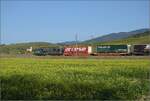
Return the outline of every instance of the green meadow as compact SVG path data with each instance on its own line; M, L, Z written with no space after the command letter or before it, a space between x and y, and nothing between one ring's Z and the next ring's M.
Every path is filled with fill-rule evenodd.
M1 99L4 100L14 99L15 100L42 100L40 99L47 100L58 99L65 100L69 99L70 100L74 99L75 100L115 100L135 100L139 99L143 96L147 96L150 90L150 85L149 87L150 82L149 78L150 74L150 60L146 59L52 59L30 58L1 58L0 63L0 76L1 84L0 82L1 92Z

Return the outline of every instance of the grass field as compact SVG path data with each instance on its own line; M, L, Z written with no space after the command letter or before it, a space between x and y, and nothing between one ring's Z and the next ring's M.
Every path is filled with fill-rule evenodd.
M150 72L150 63L149 59L50 59L28 58L1 58L0 64L1 94L1 99L7 100L8 99L28 99L32 100L43 99L86 99L91 100L89 99L111 100L115 100L119 99L123 100L140 99L144 95L148 95L150 88L149 86L150 82L149 78Z

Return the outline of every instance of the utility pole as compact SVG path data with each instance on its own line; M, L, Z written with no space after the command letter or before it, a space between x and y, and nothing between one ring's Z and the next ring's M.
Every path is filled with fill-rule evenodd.
M75 35L76 47L76 57L78 54L78 49L77 51L78 45L78 41L77 43L78 39L78 34Z
M94 40L92 43L92 39L94 39L94 37L95 36L91 35L91 45L92 47Z
M95 50L97 52L97 45L94 45L94 41L92 41L94 39L94 35L91 35L91 43L91 47L95 47L96 47L96 50L94 48L94 52L95 54ZM93 48L92 49L93 52Z

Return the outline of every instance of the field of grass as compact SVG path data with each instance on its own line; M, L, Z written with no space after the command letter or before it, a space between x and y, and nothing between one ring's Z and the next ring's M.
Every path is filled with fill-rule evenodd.
M144 95L148 95L150 88L149 86L150 82L149 78L150 72L150 61L147 59L49 59L27 58L1 58L0 65L1 95L1 99L5 100L10 99L22 99L26 100L28 99L32 100L43 99L88 99L88 100L92 99L109 100L116 100L118 99L123 100L140 99Z

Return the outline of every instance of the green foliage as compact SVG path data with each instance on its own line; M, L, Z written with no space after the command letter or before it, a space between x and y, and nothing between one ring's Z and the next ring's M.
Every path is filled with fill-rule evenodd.
M26 49L31 47L32 45L33 49L34 49L42 47L42 48L45 47L59 47L59 45L47 43L48 42L32 42L28 43L20 43L16 44L4 45L0 45L0 54L25 54L26 53Z
M73 100L71 99L78 100L82 100L86 99L91 100L95 99L104 100L134 100L139 99L142 95L146 95L149 91L150 87L149 86L150 81L149 80L149 69L150 63L148 59L121 59L123 60L117 59L102 59L100 60L94 59L44 59L12 58L2 58L0 64L0 70L1 88L2 100L7 100L11 99L18 100L38 100L42 99L49 100L55 99Z
M146 36L150 36L150 31L147 31L147 32L136 34L130 37L141 37Z

